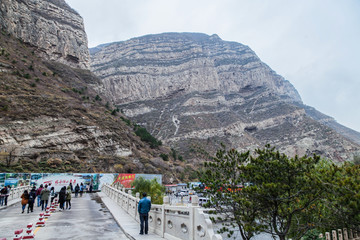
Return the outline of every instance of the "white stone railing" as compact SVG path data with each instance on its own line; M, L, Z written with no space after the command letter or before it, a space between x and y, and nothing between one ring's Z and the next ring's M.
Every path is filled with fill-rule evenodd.
M30 188L30 185L25 185L27 186L22 186L14 188L13 189L12 187L7 200L8 202L15 199L20 199L22 194L23 194L24 190L28 190L29 192Z
M344 229L332 230L331 233L326 231L325 236L322 234L320 234L319 239L324 239L324 236L326 240L360 240L360 232L351 230L352 229L348 230L345 227Z
M199 207L198 202L198 197L193 195L191 206L169 206L169 197L165 196L163 205L152 204L151 210L149 214L149 228L155 233L164 238L172 240L178 240L182 239L187 240L221 240L222 238L219 234L215 234L214 232L212 223L208 215L204 213L202 208ZM139 222L137 207L140 199L138 192L134 198L129 189L127 194L124 189L117 189L108 185L102 185L102 191L113 200L127 212L131 216L137 221Z

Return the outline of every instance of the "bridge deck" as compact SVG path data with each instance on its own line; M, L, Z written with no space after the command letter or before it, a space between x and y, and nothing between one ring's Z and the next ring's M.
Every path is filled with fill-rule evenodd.
M72 198L72 206L71 210L67 210L60 212L57 211L49 217L45 224L45 227L34 228L36 235L36 239L114 239L145 239L149 240L164 239L153 233L149 233L149 235L139 235L139 223L134 220L130 216L103 193L93 193L91 194L86 194L81 198ZM34 206L34 212L27 214L26 209L24 214L21 213L21 204L17 199L9 202L7 208L0 208L0 238L12 239L14 236L14 231L18 229L26 229L27 223L34 223L38 220L41 207Z

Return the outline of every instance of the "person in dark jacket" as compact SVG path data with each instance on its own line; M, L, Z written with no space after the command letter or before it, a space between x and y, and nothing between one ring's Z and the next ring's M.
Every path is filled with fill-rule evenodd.
M52 203L54 199L55 197L56 199L57 193L56 195L55 188L53 187L51 187L50 192L50 201L51 199L50 203Z
M78 183L75 187L75 197L79 197L78 196L80 190L80 187Z
M36 197L36 190L35 185L29 193L28 207L28 211L27 211L29 214L29 211L33 212L33 208Z
M66 200L66 188L67 187L63 186L60 191L59 194L59 206L60 210L58 211L64 210L64 204Z
M11 191L11 187L9 186L5 186L5 192L4 201L4 205L7 206L7 200L9 196Z
M5 185L0 191L0 206L3 206L4 204L5 196L7 192L7 188Z
M149 214L148 214L151 208L151 201L147 198L147 194L145 192L142 194L143 198L139 201L138 206L138 210L140 218L140 234L143 235L144 233L144 223L145 225L145 234L148 234L148 220Z
M85 187L83 184L84 183L81 183L80 188L80 197L82 197Z

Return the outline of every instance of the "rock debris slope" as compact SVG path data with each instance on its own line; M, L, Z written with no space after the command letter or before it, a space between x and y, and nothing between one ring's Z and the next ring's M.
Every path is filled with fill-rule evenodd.
M1 31L0 36L0 171L37 172L92 172L163 173L165 181L173 176L170 165L158 156L169 151L164 147L152 149L135 134L132 127L122 120L122 114L112 105L108 103L108 99L95 91L93 87L101 85L100 79L86 69L89 64L89 54L86 37L81 17L62 0L37 1L3 0L0 4Z
M216 35L209 36L201 33L162 33L164 34L149 35L120 42L101 45L91 50L91 68L95 74L101 78L103 84L96 89L105 95L131 119L146 127L152 134L182 153L188 158L196 158L196 152L205 150L212 153L219 147L221 142L241 150L262 147L269 142L283 152L292 155L297 154L301 155L316 153L337 161L351 160L353 155L359 152L360 134L342 126L342 133L339 126L334 120L303 104L298 93L291 83L276 73L258 58L250 48L240 43L224 41Z

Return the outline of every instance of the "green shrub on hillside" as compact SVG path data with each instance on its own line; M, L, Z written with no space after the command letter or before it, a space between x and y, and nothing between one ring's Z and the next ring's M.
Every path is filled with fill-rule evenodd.
M144 128L139 126L140 125L135 125L134 127L135 133L138 137L139 136L142 141L149 143L151 148L155 148L163 144L162 143L162 142L158 140L154 137Z
M163 153L161 153L160 156L164 161L168 161L169 159L168 155Z

